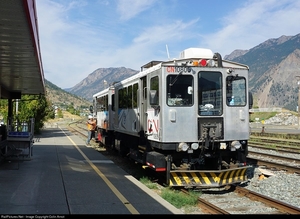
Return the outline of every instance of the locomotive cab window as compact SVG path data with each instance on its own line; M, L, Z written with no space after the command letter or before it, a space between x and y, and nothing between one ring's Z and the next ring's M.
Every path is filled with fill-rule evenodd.
M97 112L107 111L108 109L108 95L107 95L97 98L96 109Z
M199 72L198 92L199 114L199 115L204 116L213 116L211 115L217 116L221 115L223 113L222 94L222 76L220 72Z
M228 76L226 79L226 101L228 106L245 106L246 104L246 81L244 77L236 76Z
M193 76L189 75L182 75L176 74L178 75L168 75L167 78L167 105L170 106L191 106L193 103Z

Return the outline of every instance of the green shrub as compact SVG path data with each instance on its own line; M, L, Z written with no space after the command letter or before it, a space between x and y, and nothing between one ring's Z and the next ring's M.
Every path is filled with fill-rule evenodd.
M168 188L166 188L162 190L161 197L163 198L171 204L176 207L179 208L187 206L196 205L198 201L199 194L195 192L190 191L188 195L179 191L170 189Z

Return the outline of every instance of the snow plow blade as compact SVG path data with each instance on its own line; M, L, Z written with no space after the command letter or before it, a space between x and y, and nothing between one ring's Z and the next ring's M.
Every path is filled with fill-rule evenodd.
M241 183L247 181L247 170L251 166L244 166L230 169L220 170L200 170L202 171L196 170L171 170L170 175L169 186L174 187L178 186L187 188L196 187L202 187L206 188L215 187L221 187L225 186L229 184Z

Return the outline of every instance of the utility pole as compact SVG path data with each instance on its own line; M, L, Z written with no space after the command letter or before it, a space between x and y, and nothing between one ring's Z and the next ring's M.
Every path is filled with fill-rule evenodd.
M107 85L107 81L105 79L103 82L104 86L104 90L105 89Z
M296 76L297 80L298 88L298 129L300 129L300 76Z

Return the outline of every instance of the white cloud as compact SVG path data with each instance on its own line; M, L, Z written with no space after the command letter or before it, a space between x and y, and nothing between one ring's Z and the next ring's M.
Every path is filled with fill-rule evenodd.
M222 52L223 56L230 53L235 49L250 49L270 38L277 38L283 35L294 35L298 34L300 30L300 26L299 22L300 18L300 1L289 1L285 0L281 1L271 0L267 0L263 1L249 1L244 7L233 10L228 16L223 19L223 28L216 32L202 36L207 46L215 51Z
M99 34L93 29L88 26L83 19L78 22L69 19L69 11L74 8L84 6L84 1L79 4L70 4L65 7L63 5L49 1L44 0L38 4L38 15L39 31L42 57L44 70L46 79L56 83L56 85L64 88L73 86L83 79L90 73L97 68L88 67L98 65L97 69L101 64L97 58L97 56L101 47L106 47L113 44L115 37L103 29L101 33ZM106 35L106 39L102 37Z
M117 9L120 14L120 19L123 20L128 20L134 17L140 13L150 8L157 0L145 0L147 1L139 0L118 0L117 7Z
M180 39L185 38L183 37L189 38L188 34L191 30L189 32L189 28L193 26L198 20L193 20L187 23L177 20L179 21L175 21L170 24L168 23L162 24L158 26L153 26L148 28L142 33L137 37L133 39L134 44L135 43L142 43L149 42L153 44L160 42L168 41L171 39Z

